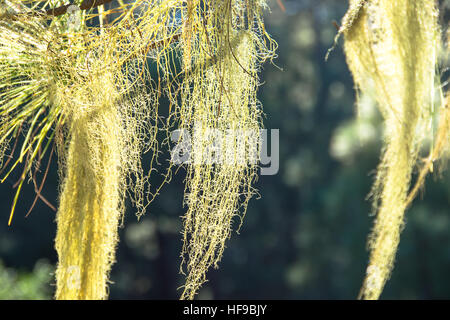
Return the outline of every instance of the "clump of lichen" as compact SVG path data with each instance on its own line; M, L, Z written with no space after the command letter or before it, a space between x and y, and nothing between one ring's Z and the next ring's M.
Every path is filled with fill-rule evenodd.
M252 185L257 176L257 165L259 145L259 131L262 127L261 119L262 111L256 96L258 84L258 67L262 60L273 56L272 47L267 48L264 42L266 36L262 22L261 12L264 2L228 1L209 1L207 6L201 1L188 1L182 34L183 44L183 66L185 73L185 78L182 84L181 101L177 113L180 128L188 131L192 137L190 162L187 166L187 175L185 201L187 211L184 217L184 239L182 272L186 272L187 277L181 299L193 299L198 290L206 280L206 273L211 266L217 267L223 253L226 241L231 235L234 218L243 219L248 202L255 191Z
M434 98L436 89L435 83L437 55L439 44L438 12L433 1L412 1L406 0L396 1L382 0L360 1L353 0L341 30L345 37L345 51L349 67L353 75L358 92L370 94L376 99L380 111L384 118L385 129L384 150L372 192L376 217L372 233L369 239L370 259L366 277L359 297L366 299L377 299L380 295L393 267L395 256L404 222L403 216L410 201L408 197L413 171L418 162L419 152L423 145L424 139L431 130L430 125L435 106Z
M160 129L166 130L174 123L184 129L193 131L192 161L187 164L186 201L188 210L184 218L184 246L182 254L188 273L183 298L193 298L211 265L217 266L232 228L233 216L243 217L248 202L254 191L252 184L256 177L262 109L256 98L259 64L274 55L274 43L265 31L262 17L265 1L140 0L130 3L109 1L108 9L102 5L94 12L95 3L80 1L78 10L70 10L59 0L53 2L16 0L8 3L8 10L1 11L0 34L4 40L0 46L0 120L0 158L3 159L10 143L24 131L26 138L17 161L8 170L6 175L25 159L24 169L10 217L27 174L34 181L32 166L38 169L45 152L55 144L57 149L61 182L55 245L59 259L56 274L58 299L107 299L108 275L115 258L115 249L118 239L117 230L124 213L124 199L129 196L138 211L138 217L144 213L148 204L159 192L161 186L151 189L149 177L158 154L158 133ZM211 163L209 129L227 134L216 140L223 145L222 160ZM158 100L163 93L170 99L169 119L164 124L159 117ZM152 157L148 173L142 168L141 155L151 151ZM170 165L163 183L170 179L172 165ZM183 70L176 68L178 56Z
M117 230L124 211L125 196L129 194L140 215L144 212L149 200L146 193L149 182L141 164L142 153L152 151L155 158L157 151L157 144L155 128L157 121L157 94L147 89L148 71L142 68L147 55L133 56L129 29L90 30L85 32L62 27L69 22L67 17L60 18L58 28L44 21L42 17L18 1L8 6L10 10L3 14L0 29L3 41L0 47L0 63L2 67L2 79L0 99L2 150L2 160L11 139L18 140L20 134L24 133L26 138L22 144L18 160L11 165L6 160L2 169L9 169L3 179L24 160L25 164L11 214L10 221L23 183L28 176L34 181L34 170L39 170L39 165L47 150L54 148L52 143L56 141L59 158L61 185L60 203L57 214L57 234L55 245L59 258L56 274L57 282L56 298L61 299L103 299L107 297L107 283L109 271L114 260L115 247L118 241ZM91 16L85 16L84 22Z
M142 153L151 150L155 156L157 149L155 126L157 121L156 98L154 94L147 93L141 78L136 76L130 81L128 76L138 74L139 62L127 63L123 66L116 63L118 47L97 45L98 37L115 37L105 31L103 35L97 35L95 42L85 42L81 37L79 47L87 46L85 55L76 53L76 57L67 59L73 64L65 70L71 75L66 83L58 83L53 102L61 107L66 121L64 145L60 146L63 153L62 187L57 218L58 229L55 245L59 258L56 274L57 284L56 299L104 299L108 297L107 288L109 272L115 259L115 251L118 240L118 227L125 208L124 204L125 196L129 194L139 213L144 211L147 204L146 188L148 183L148 177L142 168L140 157ZM78 282L73 283L75 269L79 278Z

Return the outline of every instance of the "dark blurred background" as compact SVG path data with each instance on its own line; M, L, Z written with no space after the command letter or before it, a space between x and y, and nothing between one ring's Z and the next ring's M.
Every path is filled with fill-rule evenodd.
M261 197L252 199L240 234L233 233L218 270L211 270L208 275L209 280L201 289L198 299L355 299L360 288L368 259L366 240L373 221L370 202L366 198L369 193L380 154L382 131L380 117L372 100L363 97L360 110L356 109L352 80L340 45L332 54L328 62L323 61L326 51L332 45L336 30L332 22L341 20L347 8L347 1L283 0L285 13L275 0L270 0L271 13L266 17L268 31L279 44L277 67L267 62L261 76L265 83L258 92L266 114L265 127L280 129L280 172L273 176L261 176L257 184ZM120 229L120 242L111 276L110 299L177 299L182 292L177 289L183 284L183 276L179 274L183 189L183 175L182 171L167 185L142 219L138 222L131 207L127 212L124 227ZM402 235L395 268L382 296L386 299L425 299L450 298L450 218L449 214L450 184L448 172L439 177L435 175L428 179L425 190L406 214L406 227ZM40 201L28 217L24 217L36 195L30 185L24 189L11 227L7 226L10 208L14 195L13 178L0 185L0 299L49 299L55 290L53 274L57 256L54 249L55 213ZM57 169L54 163L43 194L53 205L57 203ZM163 164L169 155L167 150L160 159ZM440 1L448 9L450 1Z

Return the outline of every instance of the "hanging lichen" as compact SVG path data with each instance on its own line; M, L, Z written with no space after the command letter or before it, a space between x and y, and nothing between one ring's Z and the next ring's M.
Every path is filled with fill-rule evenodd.
M118 241L118 226L124 211L124 200L128 190L136 208L143 211L147 203L144 193L148 178L144 173L139 159L144 151L155 148L156 135L151 124L156 122L153 106L154 96L147 93L137 77L130 84L127 76L138 72L133 65L128 65L124 75L115 60L116 47L99 46L91 48L78 65L74 66L71 82L65 86L60 83L56 92L55 103L61 106L69 124L67 130L68 150L65 156L60 203L57 215L57 233L55 245L59 258L56 274L57 282L56 299L104 299L108 297L107 289L108 277L111 266L115 259L115 248ZM111 39L112 34L103 34ZM74 276L79 278L74 284Z
M130 61L129 33L123 32L118 38L116 30L103 30L99 32L79 33L72 31L63 32L42 22L40 16L19 3L16 11L8 12L3 16L0 32L4 41L0 49L3 78L2 89L2 138L6 149L10 135L17 140L23 125L32 124L24 129L27 138L23 143L20 157L8 170L8 174L25 158L26 162L11 214L11 219L20 189L28 174L34 180L33 167L38 166L56 134L58 146L60 173L62 183L59 208L57 215L57 234L55 245L59 259L56 275L57 279L56 299L103 299L107 297L107 283L109 271L114 259L118 228L124 209L124 200L127 193L138 210L138 214L144 213L149 198L145 193L148 183L148 176L144 174L140 159L143 152L152 151L155 157L157 150L155 126L157 121L156 94L147 92L144 82L148 71L139 69L143 64L145 54Z
M24 132L26 138L17 161L11 165L8 160L2 163L6 179L11 171L24 161L24 168L11 212L11 221L21 188L28 175L35 183L35 175L46 152L56 144L61 182L55 245L59 259L56 274L56 299L104 299L108 297L107 283L118 239L117 230L124 213L124 199L129 196L141 216L160 190L161 185L151 192L149 178L158 153L158 129L166 129L173 123L193 132L192 162L187 165L186 205L183 258L186 262L188 274L183 298L193 298L211 265L217 266L232 228L233 216L243 217L248 202L254 191L252 185L256 175L262 110L256 98L257 74L261 62L274 56L274 43L265 31L262 18L265 1L228 1L140 0L130 3L102 0L97 2L85 0L66 6L62 1L26 1L16 0L7 3L0 13L0 67L0 159L4 158L10 144ZM216 140L224 145L221 161L210 163L210 131L216 129L221 133L232 132ZM170 116L165 124L158 118L158 99L164 93L170 100ZM149 174L145 173L140 160L144 152L152 153ZM177 70L175 59L180 56L183 70ZM170 165L163 183L171 179ZM42 186L36 191L39 197ZM151 74L150 65L156 69Z
M272 53L263 43L264 32L261 15L263 2L253 1L209 1L207 5L200 1L188 1L188 8L183 31L183 47L184 67L187 71L182 86L182 99L179 111L180 128L189 131L192 137L192 152L187 169L185 203L188 209L184 217L184 243L182 257L186 265L187 277L181 299L192 299L206 279L206 273L211 266L217 267L223 253L226 241L231 235L233 219L237 217L242 219L249 201L254 192L252 185L257 176L257 166L262 109L256 97L258 82L258 66L261 60L270 57Z
M122 171L121 160L122 136L120 119L114 104L114 91L110 84L102 82L109 89L103 94L93 91L99 98L97 107L72 120L71 136L66 165L67 169L65 180L63 184L57 219L58 227L56 241L56 247L59 257L56 275L58 285L56 295L56 299L103 299L107 297L106 285L111 264L114 260L115 247L118 239L117 229L121 213L121 196L118 188L121 184ZM71 279L76 271L79 276L79 282L74 284ZM99 90L104 86L98 86Z
M436 62L439 41L438 14L434 1L387 0L355 1L350 1L350 11L344 19L345 50L347 61L355 81L357 90L374 96L385 121L384 151L372 193L376 218L374 227L369 240L370 260L365 280L359 296L365 299L377 299L390 275L404 222L403 216L409 202L408 197L412 176L424 138L430 130L431 119L434 108Z

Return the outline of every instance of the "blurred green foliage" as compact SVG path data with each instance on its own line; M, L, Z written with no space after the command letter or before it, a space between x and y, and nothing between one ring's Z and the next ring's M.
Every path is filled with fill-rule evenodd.
M45 260L40 260L35 265L31 272L21 272L10 268L6 268L0 260L0 299L19 300L23 299L34 300L42 300L51 298L52 294L49 285L52 278L53 267Z
M283 13L274 1L270 1L272 12L267 15L267 29L279 44L276 66L267 63L261 75L264 82L259 93L266 114L265 127L280 129L280 172L273 176L261 176L257 184L261 197L252 199L240 235L234 233L228 243L219 270L210 270L209 280L200 291L199 299L355 299L358 293L368 259L366 242L373 220L370 203L367 199L379 159L382 135L381 119L372 100L363 97L361 109L356 110L353 84L340 46L332 53L328 62L324 61L325 53L332 43L336 30L331 21L340 21L347 8L347 1L323 0L283 0L287 10ZM181 227L184 170L180 170L171 183L164 188L145 216L138 222L131 207L126 214L124 226L120 230L120 242L111 277L110 295L112 299L177 299L182 292L177 288L184 282L179 272L181 244ZM425 190L406 214L406 225L401 240L395 268L381 299L423 299L450 298L450 214L450 181L448 171L440 175L437 169L433 177L428 178ZM12 178L1 186L0 217L0 257L11 271L0 271L0 298L16 297L23 279L29 279L30 298L46 298L52 296L48 269L35 269L35 262L45 257L55 265L57 257L52 245L55 233L54 213L40 201L28 218L22 218L35 198L31 185L24 189L12 227L7 227L8 214L15 190L11 186L16 181ZM43 196L57 204L57 167L53 163ZM165 150L160 159L162 174L170 154ZM449 1L440 1L447 8L442 20L448 22ZM22 270L16 278L3 275L13 273L12 269ZM154 175L155 186L159 177Z

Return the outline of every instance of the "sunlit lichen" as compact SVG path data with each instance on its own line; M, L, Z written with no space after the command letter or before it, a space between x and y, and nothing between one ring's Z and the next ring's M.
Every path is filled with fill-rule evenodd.
M226 240L230 237L234 218L242 219L249 201L254 192L252 185L257 176L257 151L259 147L259 130L262 126L261 121L262 109L256 97L259 64L262 60L273 57L273 44L268 37L269 48L265 46L266 36L261 17L264 1L209 1L207 5L200 1L188 1L185 22L183 29L183 51L185 79L182 85L181 101L178 116L180 120L180 128L188 130L192 133L192 151L190 162L187 166L187 175L185 201L187 212L184 217L184 243L182 257L186 267L187 279L183 288L182 299L192 299L206 279L206 273L211 266L217 267L224 251ZM211 152L212 146L218 148L212 159Z
M385 143L383 156L372 192L376 217L375 224L369 240L370 260L365 281L360 296L366 299L377 299L380 295L393 267L395 256L404 222L403 218L408 202L408 196L412 176L424 138L430 130L430 124L434 106L436 63L439 41L438 14L434 1L396 1L382 0L362 1L352 0L349 7L359 11L350 25L344 32L345 38L345 53L358 90L374 95L385 121Z
M55 246L58 252L56 299L103 299L107 297L107 283L118 239L117 229L124 212L124 197L129 196L141 216L149 203L159 192L161 186L151 189L149 177L158 153L157 131L175 123L191 131L198 123L203 128L252 133L249 139L227 139L227 162L210 165L203 162L208 137L203 130L196 131L192 156L196 160L187 165L186 200L188 211L185 216L184 247L182 255L186 260L188 277L182 298L193 298L211 265L217 266L230 233L233 216L242 217L253 190L252 183L256 177L256 160L254 155L242 154L242 146L257 147L262 111L256 98L257 74L261 62L274 56L275 44L265 32L262 17L265 1L140 0L128 3L111 1L108 9L101 4L97 11L92 10L95 3L80 1L73 4L80 7L71 11L62 1L15 1L8 3L8 9L1 12L0 33L5 40L0 46L0 61L2 80L0 90L0 155L3 160L11 140L16 139L23 129L27 138L23 144L19 159L11 169L6 161L3 167L11 170L25 158L25 166L13 207L12 213L26 175L31 175L33 162L38 168L46 149L56 144L61 182ZM170 99L169 117L165 124L159 119L158 99L163 93ZM144 152L152 152L149 174L145 173L140 158ZM178 70L176 59L181 56L182 70ZM170 179L170 165L164 181Z

